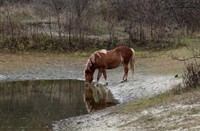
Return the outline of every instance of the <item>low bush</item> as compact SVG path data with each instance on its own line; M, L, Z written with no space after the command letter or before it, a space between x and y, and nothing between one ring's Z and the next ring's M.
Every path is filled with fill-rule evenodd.
M200 63L196 61L188 64L186 64L185 74L184 72L183 78L183 82L185 86L187 89L192 88L196 88L200 86Z

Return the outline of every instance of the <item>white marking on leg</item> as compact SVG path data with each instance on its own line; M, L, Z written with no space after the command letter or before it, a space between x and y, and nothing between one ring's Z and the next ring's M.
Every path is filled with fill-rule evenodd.
M121 64L123 64L124 60L122 56L120 54Z

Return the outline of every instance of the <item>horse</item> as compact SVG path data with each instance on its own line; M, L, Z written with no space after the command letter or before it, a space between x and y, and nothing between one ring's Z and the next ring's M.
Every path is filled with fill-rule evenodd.
M107 74L106 70L109 69L113 69L119 67L122 63L124 66L124 74L122 78L122 82L123 82L127 81L128 73L129 69L128 64L130 64L130 68L132 71L132 78L134 73L135 56L135 52L133 48L130 48L126 46L119 46L111 50L104 50L106 49L99 50L95 52L88 58L84 72L85 74L85 79L86 85L87 85L91 84L93 80L93 76L96 69L98 69L97 80L97 85L99 81L102 73L106 82L106 86L108 84L107 81Z

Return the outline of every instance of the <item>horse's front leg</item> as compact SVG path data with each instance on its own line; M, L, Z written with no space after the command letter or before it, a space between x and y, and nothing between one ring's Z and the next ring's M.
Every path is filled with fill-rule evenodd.
M107 74L106 69L103 69L103 74L105 81L106 85L108 85L107 78Z
M98 69L97 82L97 87L102 74L102 69Z

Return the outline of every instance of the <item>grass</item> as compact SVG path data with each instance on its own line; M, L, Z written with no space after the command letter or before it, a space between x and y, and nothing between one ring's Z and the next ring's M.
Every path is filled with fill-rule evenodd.
M153 121L159 121L159 118L156 118L155 116L148 114L140 117L135 121L131 121L125 124L118 126L118 128L129 126L132 125L130 126L134 126L135 123L141 123L142 124L147 123Z
M191 115L199 114L200 113L200 109L199 108L195 109L195 108L191 110Z
M198 48L199 48L198 45L196 47L192 47L192 45L185 47L181 47L177 49L173 49L166 52L166 53L169 57L174 56L180 59L184 59L192 57L194 52L193 49L197 51L198 52L199 51Z
M189 57L193 55L193 51L190 49L196 49L197 52L200 48L200 39L198 38L185 38L183 39L182 40L182 44L183 42L182 46L180 46L176 48L169 48L161 50L149 50L136 47L134 48L136 51L137 56L140 57L150 57L161 56L166 55L170 57L172 55L183 58L185 57Z
M197 93L200 93L200 89L198 88L195 89L191 88L190 90L183 88L180 93L177 94L175 90L173 89L161 94L154 96L155 97L141 99L125 104L123 104L119 106L119 110L123 112L140 112L146 109L153 107L164 105L175 102L180 103L178 102L184 103L182 102L187 102L188 99L192 101L193 100L196 98L199 98ZM195 112L193 113L200 112L200 109L198 109L193 111ZM180 113L174 112L172 112L171 115L175 114L179 114Z
M129 112L138 112L148 108L160 105L164 103L169 103L167 102L172 101L173 95L173 93L171 92L165 92L167 93L163 93L158 95L157 96L145 99L144 97L144 99L140 99L133 102L128 103L124 105L120 106L120 110L122 111Z
M182 45L188 46L193 45L200 42L200 39L198 38L184 38L180 41L184 44Z
M136 55L137 57L146 58L160 56L164 54L164 52L160 51L162 52L158 51L144 50L139 50L135 49L136 53Z
M130 114L128 113L135 115L136 117L138 113L138 117L135 118L126 123L119 126L118 127L118 128L131 127L135 127L140 129L161 130L165 130L186 129L190 129L194 127L198 127L200 122L199 115L200 111L199 104L195 103L198 104L198 108L192 105L191 104L191 103L196 104L188 101L193 101L194 99L199 100L200 88L199 86L199 88L187 90L185 88L180 90L182 92L177 94L174 90L171 90L153 97L145 99L142 99L118 106L118 111L121 113ZM157 108L158 106L161 112L157 113L150 113L144 114L141 112L146 111L148 112L148 109L151 108L150 111ZM177 107L179 107L184 106L181 108L173 108L172 104L173 105L177 105Z
M182 111L176 111L178 110L169 112L168 116L169 118L175 116L180 116L184 114Z
M79 51L75 52L67 54L67 56L73 57L77 58L88 57L94 52L92 51L87 51L89 52L83 51Z

